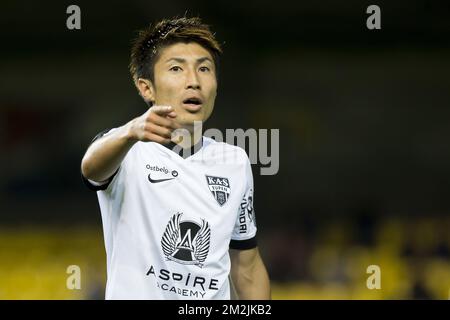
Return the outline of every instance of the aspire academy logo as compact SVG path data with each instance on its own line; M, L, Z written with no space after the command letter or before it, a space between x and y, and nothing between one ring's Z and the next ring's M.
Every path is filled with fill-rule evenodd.
M181 221L182 213L177 213L172 216L167 225L161 241L162 249L166 259L183 264L195 265L201 267L209 254L211 232L209 224L206 220L202 219L200 224L193 221Z

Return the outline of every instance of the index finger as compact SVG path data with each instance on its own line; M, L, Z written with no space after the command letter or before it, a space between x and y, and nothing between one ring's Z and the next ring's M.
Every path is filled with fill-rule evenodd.
M169 113L173 111L173 108L170 106L153 106L150 108L150 112L153 112L161 116L165 116L169 114Z

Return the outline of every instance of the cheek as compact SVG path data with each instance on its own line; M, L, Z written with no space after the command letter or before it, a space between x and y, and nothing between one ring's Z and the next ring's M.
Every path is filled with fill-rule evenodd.
M175 81L169 77L161 77L157 80L156 84L156 88L155 92L157 97L160 102L160 103L165 104L172 103L174 99L176 99L177 95L180 91L178 88L176 81Z
M209 101L209 108L208 113L209 115L212 111L214 107L215 99L217 95L217 85L213 85L210 90Z
M210 116L214 108L215 101L216 95L216 91L214 90L211 94L209 100L208 107L205 111L206 120L209 116Z
M214 81L211 85L210 90L209 88L210 94L210 99L212 102L216 98L217 92L217 83Z

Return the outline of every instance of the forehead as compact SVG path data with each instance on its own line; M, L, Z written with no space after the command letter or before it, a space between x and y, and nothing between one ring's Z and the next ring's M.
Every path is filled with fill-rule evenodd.
M160 53L157 63L163 63L172 58L181 58L187 60L188 62L192 60L193 61L203 57L207 57L213 61L213 59L209 51L205 48L199 44L194 42L185 43L176 43L163 48Z

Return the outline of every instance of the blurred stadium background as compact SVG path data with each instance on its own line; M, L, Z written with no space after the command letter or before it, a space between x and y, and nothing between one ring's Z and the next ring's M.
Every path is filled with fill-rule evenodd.
M448 299L450 295L450 86L449 7L446 1L376 1L382 11L382 30L370 31L365 28L367 1L323 2L272 2L184 1L154 2L132 0L100 2L1 2L0 31L2 47L0 54L0 140L1 147L0 216L0 299L103 299L106 273L102 228L96 196L82 185L79 170L81 158L92 137L102 129L119 125L144 112L145 107L136 93L127 70L130 42L135 30L159 18L184 14L199 15L216 30L218 38L225 42L216 109L207 126L218 128L280 128L280 172L274 176L260 176L258 165L254 166L255 186L255 208L258 219L260 248L273 282L273 298L278 299ZM71 3L81 6L82 28L79 32L66 30L66 9ZM79 265L82 273L82 290L67 290L68 265ZM381 290L368 290L366 268L373 264L381 267Z

